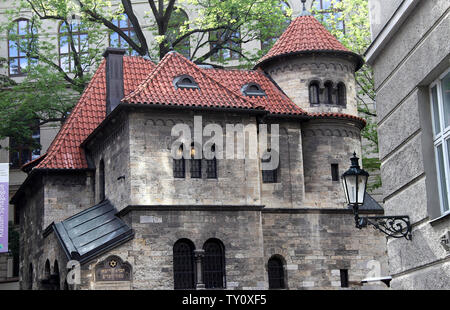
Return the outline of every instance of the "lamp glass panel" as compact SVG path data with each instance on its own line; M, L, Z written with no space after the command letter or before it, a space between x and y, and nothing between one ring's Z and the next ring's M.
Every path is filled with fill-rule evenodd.
M345 178L342 178L342 186L344 191L345 197L347 204L351 203L349 201L349 200L347 188L345 181Z
M348 193L348 199L350 204L356 203L357 185L357 180L356 175L347 175L346 177L345 175L345 180Z
M363 175L359 175L358 178L358 193L357 202L362 205L364 202L364 197L366 186L367 180L367 176Z

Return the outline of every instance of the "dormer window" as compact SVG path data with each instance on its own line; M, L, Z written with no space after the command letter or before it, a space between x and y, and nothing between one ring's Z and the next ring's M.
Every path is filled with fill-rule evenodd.
M199 87L197 83L195 82L194 78L188 75L183 75L176 77L173 81L173 82L175 89L180 89L178 88L185 89L198 89Z
M246 84L242 87L241 92L246 96L266 96L266 94L264 90L258 84L254 83L250 83Z

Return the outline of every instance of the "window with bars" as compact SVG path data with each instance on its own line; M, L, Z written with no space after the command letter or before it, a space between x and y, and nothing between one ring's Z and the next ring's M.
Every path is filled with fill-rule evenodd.
M178 150L178 152L181 158L179 159L173 159L173 172L174 178L185 178L185 160L183 156L183 145L181 145Z
M337 105L344 106L345 108L346 104L346 87L344 83L340 82L337 86Z
M212 145L211 150L211 152L214 152L214 158L210 159L206 159L206 174L207 178L212 179L216 179L217 177L217 163L215 155L215 145Z
M190 168L190 172L191 178L201 178L202 176L202 160L200 159L195 159L195 155L196 149L194 145L194 143L192 143L191 146L191 153Z
M122 14L120 19L112 19L112 23L123 31L128 37L134 41L137 41L136 36L134 28L126 13ZM109 47L121 48L126 49L128 55L138 56L139 54L128 45L130 44L116 32L114 32L109 35Z
M320 101L319 97L320 93L319 82L317 81L312 81L309 85L309 98L310 104L315 105L320 103Z
M191 241L187 239L181 239L174 244L173 251L174 289L195 289L195 266L194 251L195 247Z
M442 215L450 213L450 208L449 204L450 200L450 68L437 80L430 85L430 94L433 134L434 149L436 165L440 203L440 212Z
M269 285L269 289L281 289L285 288L285 287L284 269L282 260L278 257L274 256L269 259L268 264L268 273Z
M205 255L202 262L203 281L206 289L222 288L226 288L225 279L225 249L222 242L216 239L211 239L206 241L203 247L205 251Z
M276 169L262 169L262 177L263 183L277 183L278 175L278 168ZM263 163L267 163L271 162L271 155L267 156L266 156L260 161Z
M66 72L75 72L75 53L78 53L80 60L82 55L87 55L89 46L87 29L81 21L74 20L69 24L65 22L61 23L59 29L59 57L60 67ZM87 64L80 64L83 71L87 70ZM74 51L72 48L72 42L74 47Z
M25 19L19 19L14 22L13 27L9 30L8 35L8 52L9 74L11 76L18 76L26 74L26 70L28 66L34 64L35 60L31 59L26 55L26 51L31 51L36 48L37 37L36 28L31 29L31 25L29 20Z

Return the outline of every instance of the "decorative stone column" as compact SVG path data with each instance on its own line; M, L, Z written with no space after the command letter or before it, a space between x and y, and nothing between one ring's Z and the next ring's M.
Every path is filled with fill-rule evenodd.
M196 285L196 289L205 289L205 284L203 283L202 266L202 261L205 255L205 251L202 249L198 250L194 250L194 255L196 263L197 277Z

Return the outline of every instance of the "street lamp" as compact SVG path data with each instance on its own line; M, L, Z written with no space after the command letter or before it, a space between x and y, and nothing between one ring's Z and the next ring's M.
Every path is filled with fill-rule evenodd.
M400 238L404 237L408 240L412 240L411 231L411 225L409 220L409 216L384 216L362 217L359 216L359 207L364 204L365 194L369 173L359 167L359 159L354 152L352 159L351 160L351 165L349 170L348 170L341 176L343 188L347 204L353 208L355 219L356 228L361 229L371 225L385 234L394 238Z

